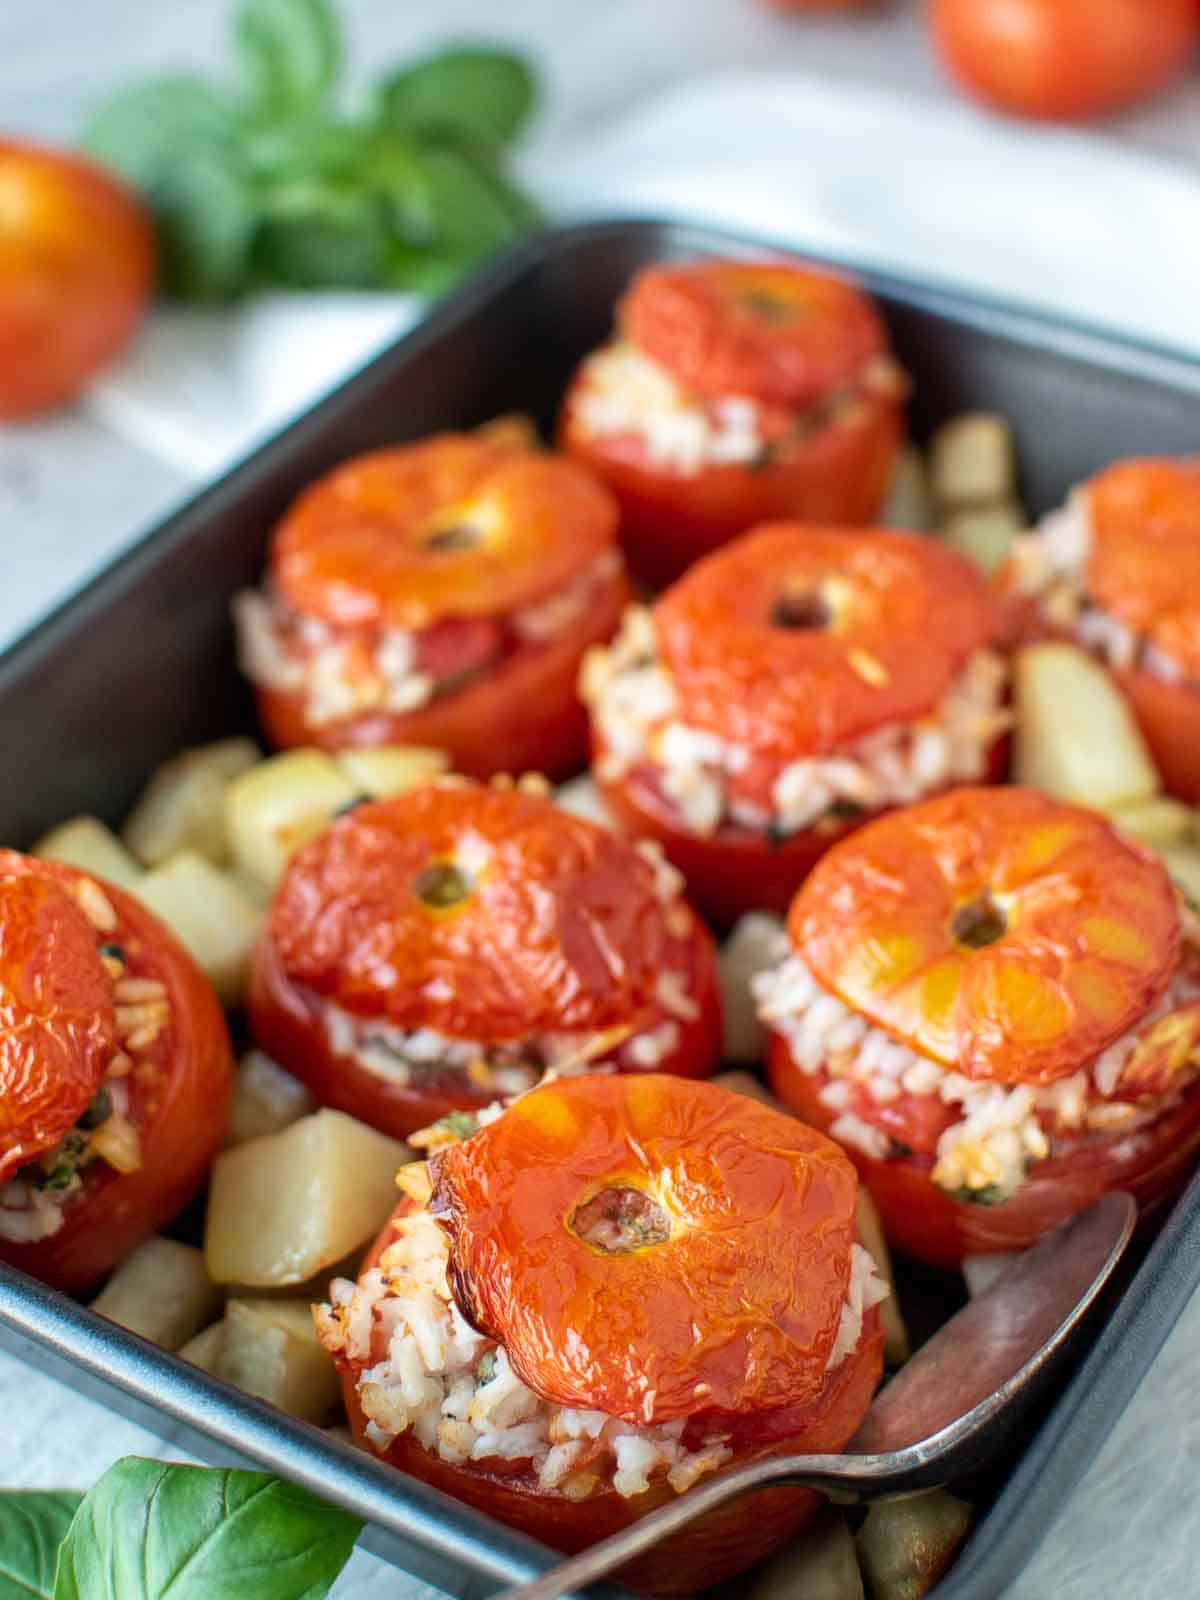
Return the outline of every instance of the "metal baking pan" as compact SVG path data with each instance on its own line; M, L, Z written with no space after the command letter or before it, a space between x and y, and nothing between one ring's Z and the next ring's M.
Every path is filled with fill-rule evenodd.
M552 232L513 253L438 309L422 325L170 519L0 658L0 746L9 752L10 778L0 789L0 840L22 847L52 822L84 809L118 821L155 765L180 747L253 725L251 702L235 673L228 606L231 593L259 577L269 526L299 489L342 458L368 448L522 409L549 423L574 362L607 334L615 301L632 272L649 261L693 255L752 253L754 242L690 226L633 220ZM206 1458L264 1464L365 1516L368 1548L466 1600L536 1574L555 1559L547 1549L179 1362L14 1271L0 1267L0 1345ZM918 439L947 414L978 407L1000 410L1014 422L1025 502L1036 513L1057 504L1070 486L1116 455L1191 452L1200 433L1200 369L1170 354L922 284L862 273L887 313L898 354L915 382L911 421ZM1014 1577L1087 1468L1200 1280L1200 1180L1181 1198L1040 1430L987 1495L970 1542L937 1592L942 1600L988 1600Z

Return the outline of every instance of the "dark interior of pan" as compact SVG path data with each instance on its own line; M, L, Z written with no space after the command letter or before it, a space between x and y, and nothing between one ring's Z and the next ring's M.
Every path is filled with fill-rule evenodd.
M235 673L227 604L233 591L258 578L270 524L294 494L321 471L354 452L519 409L549 425L571 367L610 327L613 305L632 271L651 260L690 255L753 253L755 243L721 233L657 222L615 222L559 231L525 246L444 305L419 328L183 509L13 648L0 663L0 745L7 752L7 779L0 786L0 840L21 847L57 820L87 809L116 822L154 766L182 746L253 725L249 700ZM161 1353L28 1280L0 1267L0 1338L39 1368L95 1394L201 1455L266 1463L370 1518L369 1547L457 1595L477 1597L543 1569L552 1558L543 1548ZM1060 501L1068 488L1117 454L1193 452L1200 433L1200 370L1173 356L919 284L866 274L887 314L896 348L914 383L911 427L919 439L948 414L978 408L999 410L1015 424L1025 505L1037 513ZM1200 1192L1190 1192L1176 1208L1057 1407L1003 1481L982 1486L991 1504L939 1595L945 1600L981 1600L998 1592L1023 1564L1101 1443L1200 1279Z

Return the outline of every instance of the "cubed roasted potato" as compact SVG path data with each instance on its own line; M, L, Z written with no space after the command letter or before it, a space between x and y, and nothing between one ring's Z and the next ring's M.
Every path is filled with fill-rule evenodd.
M232 781L225 792L226 824L235 867L270 892L276 887L291 857L322 830L340 809L361 797L361 792L336 760L321 750L304 748L288 751L265 760Z
M745 1600L863 1600L864 1590L854 1541L843 1512L829 1505L823 1507L793 1542L755 1570L746 1581Z
M1157 850L1182 843L1195 835L1196 813L1181 802L1165 795L1157 795L1145 800L1112 808L1108 813L1111 821L1122 831L1148 847Z
M1016 726L1014 746L1014 781L1039 789L1057 799L1108 811L1151 799L1160 791L1159 777L1129 708L1103 668L1081 649L1067 643L1045 643L1028 646L1017 654L1015 672Z
M929 474L932 497L939 510L1001 503L1015 498L1016 483L1014 442L1011 429L1005 417L995 413L975 412L954 417L938 428L931 440L929 452Z
M923 1600L947 1571L967 1533L971 1518L971 1505L942 1489L902 1499L881 1501L871 1506L856 1538L859 1562L871 1600Z
M270 1287L302 1283L370 1241L396 1204L395 1172L413 1156L406 1145L388 1138L339 1111L325 1109L297 1121L280 1133L247 1141L219 1155L212 1170L204 1244L210 1276L218 1283Z
M776 964L788 954L790 949L784 924L781 919L767 912L751 912L740 919L719 951L718 969L723 1005L723 1059L737 1063L753 1064L762 1061L766 1045L766 1029L758 1017L749 982L756 974Z
M136 894L143 875L142 868L114 833L98 817L81 815L59 825L48 832L34 845L31 853L39 858L67 863Z
M247 1140L277 1133L316 1109L316 1102L307 1087L281 1068L261 1050L250 1050L239 1060L229 1121L228 1144L238 1144Z
M178 1356L214 1376L221 1376L221 1361L224 1345L225 1324L223 1319L201 1330L177 1350Z
M1193 907L1200 909L1200 848L1184 845L1165 847L1158 852L1169 873L1181 892Z
M182 752L157 769L123 827L124 842L145 865L156 866L183 850L193 850L218 865L226 864L230 857L226 828L224 799L227 783L262 759L260 749L250 738L234 737Z
M336 753L335 760L358 793L372 799L387 798L431 781L449 770L450 760L447 752L432 747L397 745L342 750Z
M223 1293L209 1277L202 1251L156 1235L144 1241L126 1259L91 1305L94 1311L170 1351L177 1350L222 1314Z
M1014 502L1005 502L991 506L961 508L950 512L938 523L941 541L975 564L987 575L994 574L1009 556L1014 539L1025 529L1027 520L1021 508Z
M914 446L907 446L899 454L894 465L885 500L879 519L882 526L918 531L927 531L933 524L933 512L924 462L919 451Z
M318 1342L309 1305L303 1301L271 1299L231 1299L227 1305L218 1375L248 1393L265 1400L294 1416L317 1424L325 1420L337 1405L340 1387L336 1367Z
M264 911L247 897L228 874L194 851L183 851L144 875L137 892L144 904L167 923L196 960L224 1004L235 1007L244 999L251 955L260 931Z

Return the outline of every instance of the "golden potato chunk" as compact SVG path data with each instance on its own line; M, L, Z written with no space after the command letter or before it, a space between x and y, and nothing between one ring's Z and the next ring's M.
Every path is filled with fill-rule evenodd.
M325 1109L297 1121L280 1133L249 1140L219 1155L212 1170L204 1246L210 1274L216 1282L263 1287L300 1284L370 1241L396 1204L395 1174L413 1156L406 1145L388 1138L339 1111Z
M182 850L194 850L219 866L227 863L230 855L226 831L224 797L228 782L261 760L261 751L251 738L235 737L183 751L157 769L123 827L123 837L127 846L145 865L156 866Z
M248 898L227 873L191 849L178 854L146 874L137 890L140 900L170 927L201 967L223 1004L236 1007L244 998L251 955L258 937L265 912Z
M41 859L54 860L71 865L136 894L143 875L142 868L117 837L102 821L92 815L81 815L59 825L48 832L33 846L31 854Z
M91 1305L94 1311L166 1349L176 1351L220 1315L224 1293L210 1280L202 1251L156 1235L144 1241L126 1258Z
M223 1341L217 1376L299 1418L316 1423L324 1421L337 1405L340 1387L335 1365L319 1343L308 1303L294 1300L262 1299L231 1299L226 1310Z

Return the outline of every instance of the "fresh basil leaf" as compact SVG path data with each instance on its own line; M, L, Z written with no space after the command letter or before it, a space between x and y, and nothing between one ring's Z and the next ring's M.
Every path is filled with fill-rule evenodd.
M462 149L447 145L425 147L420 156L424 195L434 238L440 246L469 258L480 258L497 250L527 232L535 213L529 203L493 170Z
M536 100L537 82L527 61L519 55L502 50L462 46L445 50L383 79L377 90L380 120L391 128L419 135L461 135L494 146L509 142L526 122Z
M74 1491L23 1491L0 1493L0 1600L52 1600L59 1548L83 1495Z
M376 287L384 283L391 242L388 208L384 197L351 179L297 179L275 188L262 199L262 214L255 251L255 263L260 278L298 288L335 286Z
M247 287L257 218L255 197L236 157L218 150L194 150L163 171L147 193L159 236L162 278L167 291L183 299L211 301L229 299Z
M317 1600L326 1594L348 1559L362 1525L361 1521L266 1473L172 1465L129 1456L108 1470L85 1498L62 1545L53 1600L207 1600Z
M321 117L298 117L248 130L242 146L247 165L257 182L268 186L293 179L353 176L368 162L376 134L370 126L347 121L334 121Z
M201 80L187 75L153 79L117 94L97 111L82 140L85 147L98 161L115 169L135 188L149 190L184 156L199 150L234 149L238 138L238 120L231 103Z
M328 99L341 70L341 40L337 19L328 0L245 0L235 20L235 34L247 90L247 106L252 116L266 120L318 108Z

